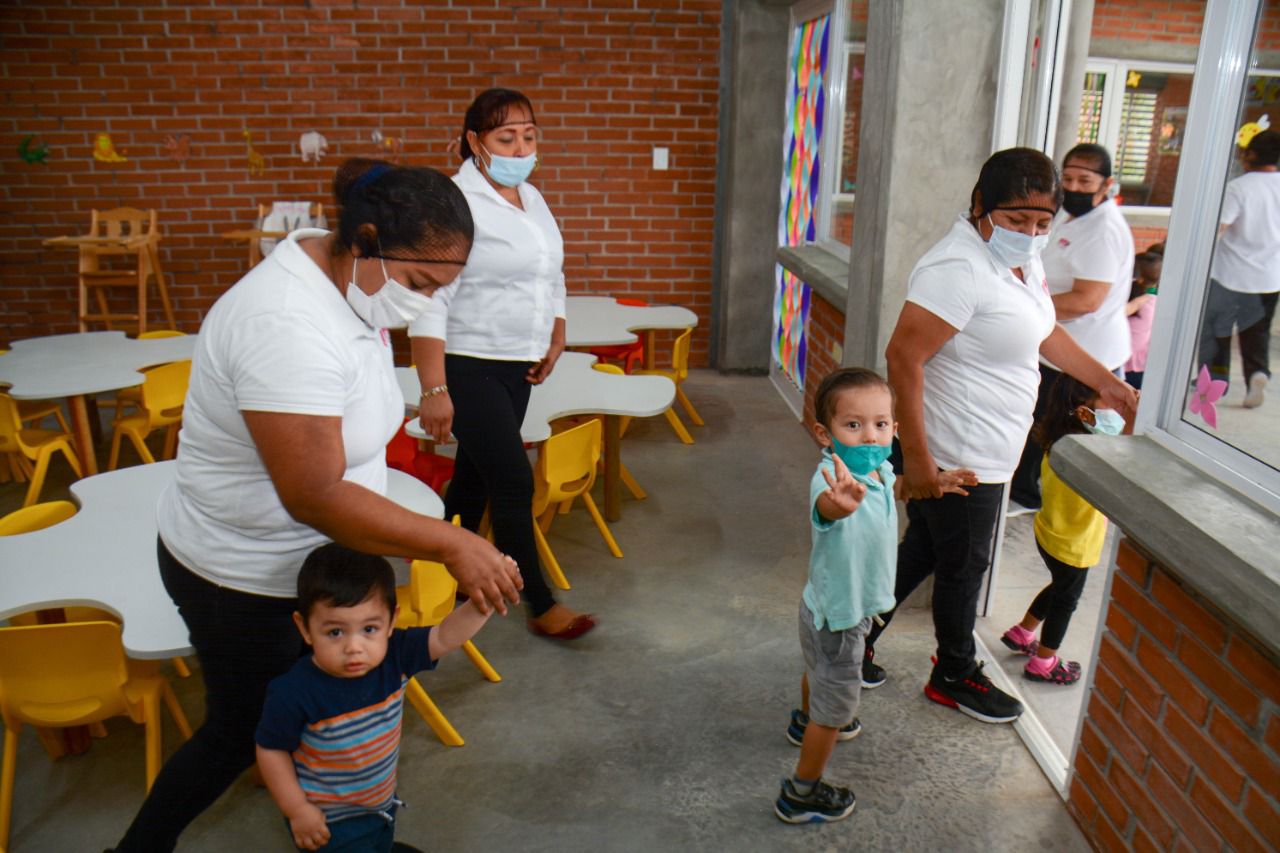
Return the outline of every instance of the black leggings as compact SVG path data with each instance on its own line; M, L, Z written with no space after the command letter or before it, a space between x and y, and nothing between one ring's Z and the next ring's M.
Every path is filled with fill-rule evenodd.
M166 762L123 840L115 847L116 851L172 851L186 826L214 802L255 760L255 730L260 718L267 685L275 677L287 671L307 649L292 619L297 599L276 598L245 593L218 586L189 571L157 540L160 574L168 593L179 609L200 662L205 689L205 722L183 746Z
M1050 649L1059 649L1064 638L1084 587L1088 569L1068 565L1050 555L1037 542L1037 548L1051 576L1051 582L1036 597L1028 608L1028 612L1043 623L1039 644Z
M532 503L534 490L532 470L520 433L532 386L525 378L532 363L494 360L447 354L445 359L446 377L454 410L452 431L458 442L454 475L445 497L446 518L460 515L464 528L477 531L487 504L496 547L518 563L524 585L523 594L534 616L541 616L556 603L543 577L533 531Z
M885 626L874 625L867 639L867 647L871 648L891 619L897 608L926 577L934 573L933 611L939 672L948 678L966 675L973 669L976 649L973 638L978 598L983 579L990 566L996 528L1003 497L1003 484L984 484L968 487L969 495L947 494L940 498L908 501L907 508L909 523L898 552L894 610L882 615Z

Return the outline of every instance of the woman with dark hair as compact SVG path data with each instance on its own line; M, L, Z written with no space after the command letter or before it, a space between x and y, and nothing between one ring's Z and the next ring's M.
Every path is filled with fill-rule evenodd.
M935 574L933 609L938 658L925 690L930 699L987 722L1009 722L1021 715L1021 703L994 687L975 658L973 635L979 589L988 567L1004 492L1030 428L1039 379L1038 356L1042 354L1097 391L1105 406L1131 413L1137 401L1134 391L1083 351L1055 321L1054 310L1039 257L1063 194L1055 166L1041 152L1017 147L995 153L982 167L968 213L920 259L911 276L906 301L886 352L890 385L895 389L904 472L899 481L910 521L898 554L895 600L899 605L927 575ZM975 470L980 483L959 494L943 493L940 471L961 468ZM863 669L864 684L882 684L886 674L873 660L873 645L882 628L870 634Z
M458 442L454 475L446 495L446 513L460 515L464 528L477 530L487 507L496 545L518 563L530 612L528 627L536 634L564 640L577 638L595 626L593 618L557 603L542 574L533 531L533 475L520 433L532 386L546 380L565 346L565 292L562 239L557 225L541 194L527 179L537 165L538 128L531 103L521 92L492 88L478 95L466 112L459 148L463 163L454 179L469 203L476 224L472 253L457 282L434 295L432 309L410 325L413 355L422 388L420 418L423 429L437 441L446 441L451 432Z
M159 574L189 629L205 681L206 721L165 765L117 851L171 851L183 829L254 762L254 736L268 682L289 669L305 650L292 618L296 605L296 577L306 554L330 539L366 553L440 560L485 613L519 601L520 577L510 560L479 536L403 508L386 498L385 446L401 423L403 401L396 382L387 328L404 327L429 307L434 291L452 282L466 261L474 232L466 199L447 177L428 169L402 168L375 161L354 161L339 168L333 188L342 213L336 234L312 228L296 231L216 302L202 326L193 364L174 482L162 495L157 509Z
M1125 312L1132 284L1135 252L1132 231L1113 198L1119 188L1112 176L1111 156L1104 146L1082 142L1071 149L1063 159L1062 178L1064 193L1062 208L1055 217L1042 261L1058 322L1088 354L1121 376L1133 349ZM1011 483L1011 515L1033 511L1040 506L1039 475L1042 451L1028 440ZM1041 380L1034 416L1038 419L1045 409L1047 392L1061 374L1060 367L1047 358L1041 358Z

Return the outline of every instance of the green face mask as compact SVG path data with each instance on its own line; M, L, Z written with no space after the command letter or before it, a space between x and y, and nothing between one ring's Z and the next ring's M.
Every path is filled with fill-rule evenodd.
M892 449L891 445L868 445L864 444L852 446L844 445L832 436L832 452L840 458L851 472L857 474L865 476L878 469L890 456Z

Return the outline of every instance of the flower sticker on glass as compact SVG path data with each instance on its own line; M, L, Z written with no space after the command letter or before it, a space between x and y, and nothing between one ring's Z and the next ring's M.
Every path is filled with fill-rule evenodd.
M1205 422L1213 429L1217 429L1217 418L1216 403L1225 395L1229 382L1222 380L1216 380L1211 378L1207 365L1202 365L1195 384L1188 406L1190 412L1200 415Z

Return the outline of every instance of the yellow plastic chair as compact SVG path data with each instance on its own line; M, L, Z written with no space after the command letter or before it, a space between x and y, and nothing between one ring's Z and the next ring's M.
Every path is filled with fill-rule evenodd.
M628 489L636 500L643 500L647 498L647 492L640 486L624 463L619 460L619 473L621 481ZM623 367L614 364L602 362L598 362L592 366L596 371L619 375L627 374ZM633 419L628 416L623 416L620 421L619 434L620 439L625 435ZM562 506L562 512L567 511L567 507Z
M534 529L537 550L553 582L562 590L571 588L544 535L549 528L559 506L580 496L613 556L621 559L622 553L590 494L596 475L602 447L602 423L594 419L550 437L541 445L534 470L535 492L533 501Z
M61 450L77 477L83 476L80 462L72 446L70 432L63 430L54 430L39 428L26 428L22 426L20 412L16 403L8 394L0 393L0 452L13 454L21 471L30 480L23 506L28 507L36 502L45 480L49 464L54 452Z
M144 463L149 464L156 461L145 443L146 436L159 427L168 427L162 458L172 458L176 447L177 431L180 424L191 371L191 360L183 360L155 367L146 374L142 388L141 406L138 412L125 415L118 413L115 422L108 470L116 470L122 437L127 435Z
M90 724L123 714L145 726L146 786L149 790L161 766L161 736L160 701L165 704L184 738L191 737L191 728L167 681L157 673L155 663L128 661L123 650L120 625L109 622L84 622L0 629L0 711L5 729L3 763L0 772L0 848L7 847L15 782L18 736L23 724L46 727L64 727Z
M98 406L113 407L117 408L117 417L121 416L123 406L130 406L134 408L141 408L141 402L142 384L118 390L113 399L104 399L98 400ZM185 336L186 332L170 329L160 329L147 331L137 335L136 340L158 339ZM144 375L156 368L152 367L143 370Z
M688 374L688 357L692 333L691 328L677 337L673 347L672 368L641 369L633 371L633 375L662 375L672 380L676 386L676 397L693 423L698 426L705 425L703 420L683 391L682 385ZM694 440L675 411L674 404L663 413L669 423L684 444L693 444Z
M63 415L60 403L52 400L31 400L29 401L16 401L20 414L20 421L31 426L37 426L39 422L50 416L56 418L61 429L65 432L71 431ZM0 356L7 354L9 349L0 349Z
M53 526L74 516L78 510L75 504L68 501L50 501L31 505L0 517L0 536L9 536L37 531ZM120 619L113 612L86 606L61 607L66 622L109 621L119 623ZM39 624L38 610L9 616L10 625L24 626ZM184 660L178 656L170 660L178 675L184 678L189 677L191 673Z
M401 608L397 628L437 626L455 608L457 583L442 564L434 561L413 560L410 567L410 584L397 588L397 602ZM406 696L444 745L463 746L465 742L430 698L415 676L406 687ZM487 681L498 682L501 677L474 644L469 640L461 648ZM460 517L454 516L453 525L460 526Z

